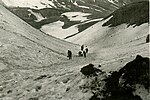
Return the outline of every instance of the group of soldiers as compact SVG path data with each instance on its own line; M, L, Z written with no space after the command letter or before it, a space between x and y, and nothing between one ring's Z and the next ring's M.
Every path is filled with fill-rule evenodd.
M78 53L78 56L81 57L85 57L86 58L88 51L87 45L84 49L84 44L83 46L82 44L81 49ZM71 50L68 50L68 56L66 56L70 59L72 59L72 54Z
M81 46L81 51L78 52L79 57L83 57L82 56L86 58L86 54L88 53L88 50L87 45L85 49L84 50L84 45Z

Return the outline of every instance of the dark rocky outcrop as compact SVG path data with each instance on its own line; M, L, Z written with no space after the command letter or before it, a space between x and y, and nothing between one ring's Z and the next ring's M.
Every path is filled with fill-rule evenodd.
M101 70L96 68L95 68L93 64L88 64L90 65L85 66L82 68L81 68L80 72L86 76L88 76L95 75L93 76L97 75L97 72L101 72Z
M124 85L128 84L131 85L139 84L144 85L147 90L149 86L149 65L150 61L149 58L145 58L139 55L138 55L135 57L137 58L132 61L126 64L125 67L119 70L120 73L123 73L122 78L127 81L124 82Z
M119 9L115 11L107 17L106 18L106 19L110 17L111 16L113 17L110 20L103 24L103 26L107 26L114 27L122 24L126 24L125 23L129 25L127 26L134 25L134 27L137 26L139 26L144 23L148 23L149 21L149 2L147 1L144 1L140 2L132 3L123 7L122 7Z
M113 72L111 76L107 79L106 80L106 91L108 94L109 92L111 96L106 97L107 100L117 100L115 99L119 100L143 100L138 96L133 94L133 91L135 91L135 85L138 84L143 85L147 90L149 87L149 62L150 62L149 58L145 58L139 55L137 55L135 59L132 61L128 63L121 69L117 72ZM123 82L118 81L120 80L123 80ZM114 99L112 99L113 97Z
M122 68L118 71L112 72L112 76L111 74L108 78L104 79L105 83L105 89L104 91L100 91L97 93L94 94L99 94L103 93L103 99L98 98L98 95L93 95L90 100L142 100L140 96L133 94L133 93L136 89L136 85L139 84L145 87L145 88L148 92L149 86L149 65L150 61L149 58L140 56L141 55L137 55L135 59L132 61L128 63ZM97 99L92 99L95 98Z

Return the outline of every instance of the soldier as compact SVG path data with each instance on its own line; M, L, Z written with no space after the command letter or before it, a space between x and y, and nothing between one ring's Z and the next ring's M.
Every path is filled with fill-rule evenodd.
M88 50L87 45L85 49L86 53L88 53Z
M72 59L72 53L69 49L68 51L68 56L66 56L70 59L68 60Z
M84 45L82 45L81 48L82 52L84 49Z
M150 42L149 41L149 33L146 38L146 43Z
M83 51L83 55L86 59L86 51Z
M81 51L78 52L79 57L82 57L83 55Z

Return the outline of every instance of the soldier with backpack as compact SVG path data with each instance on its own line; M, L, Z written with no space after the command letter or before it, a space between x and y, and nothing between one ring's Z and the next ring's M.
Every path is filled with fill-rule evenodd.
M146 38L146 43L150 42L149 41L149 33Z
M81 51L85 50L84 49L84 45L81 46Z
M79 51L78 53L79 57L82 57L83 56L82 51Z
M71 50L68 50L68 56L66 56L70 59L68 60L72 59L72 54Z
M83 51L83 55L85 59L86 57L86 51Z
M88 53L88 50L87 45L85 49L86 53Z

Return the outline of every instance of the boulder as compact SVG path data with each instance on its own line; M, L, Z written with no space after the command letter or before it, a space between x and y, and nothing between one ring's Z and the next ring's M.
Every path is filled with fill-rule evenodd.
M101 72L101 70L96 68L95 68L93 64L88 64L90 65L85 66L82 68L81 68L80 72L86 76L97 75L97 72Z

